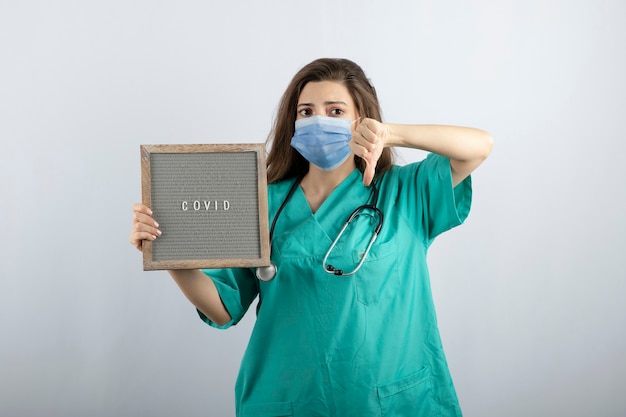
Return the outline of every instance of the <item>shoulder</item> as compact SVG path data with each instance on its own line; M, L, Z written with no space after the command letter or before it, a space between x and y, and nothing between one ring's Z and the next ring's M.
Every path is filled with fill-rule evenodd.
M268 190L268 195L272 196L273 195L279 195L287 193L290 188L293 184L294 178L290 178L274 183L268 184L267 188Z
M295 178L289 178L291 179L282 180L276 183L268 184L267 189L268 199L268 203L270 211L275 210L277 206L283 201L289 192L294 183Z

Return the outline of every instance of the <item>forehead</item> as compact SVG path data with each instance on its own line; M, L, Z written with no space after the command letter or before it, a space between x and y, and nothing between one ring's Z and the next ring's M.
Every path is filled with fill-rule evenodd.
M305 85L302 90L299 97L298 102L314 103L330 101L342 101L351 106L353 105L353 100L346 86L340 83L332 81L320 81L318 82L310 82Z

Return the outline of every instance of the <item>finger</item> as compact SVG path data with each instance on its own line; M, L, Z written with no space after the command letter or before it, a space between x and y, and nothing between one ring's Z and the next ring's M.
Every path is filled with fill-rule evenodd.
M153 226L158 227L158 223L151 217L153 213L151 209L145 205L141 203L137 203L133 205L133 222L142 222L148 224L155 225Z
M155 234L149 231L132 231L129 240L129 242L139 250L141 250L143 245L144 240L150 241L154 241L160 234L160 232Z
M377 159L374 154L370 153L367 149L362 146L358 144L353 140L349 145L355 155L362 159L366 163L363 175L363 181L366 186L369 186L374 177L375 173L375 169L377 164Z
M370 142L375 139L371 131L368 127L365 120L362 120L354 130L353 134L353 138L360 141L365 142Z
M366 160L366 166L365 170L363 174L363 182L365 186L369 186L373 180L375 173L375 168L376 164L374 163L370 163L370 162Z
M141 251L143 246L143 241L148 240L153 241L163 233L158 229L159 225L152 217L152 209L141 203L137 203L132 206L133 212L133 224L129 240L132 245L137 249Z
M359 157L363 159L367 158L368 152L368 151L357 139L353 138L348 144L354 154Z
M143 240L154 240L163 233L158 229L159 225L150 215L151 211L149 208L141 204L135 204L133 207L134 212L133 217L133 223L130 236L130 243L138 249L141 249Z
M152 227L158 228L159 226L158 222L155 221L151 216L141 213L135 212L133 216L133 223L142 223Z
M149 223L137 222L132 225L131 234L136 233L149 233L150 235L157 236L161 236L162 234L161 230L152 224Z
M145 205L141 203L137 203L133 205L133 211L137 213L143 213L147 215L151 216L153 213L151 209Z
M158 238L161 234L160 232L154 232L151 230L133 230L130 235L130 239L129 239L131 242L135 242L139 240L150 240L152 241Z
M351 128L352 138L356 140L366 141L370 141L371 136L370 136L368 128L366 122L370 119L364 118L359 118L354 121Z
M136 249L141 250L142 250L144 240L155 240L150 237L148 237L144 239L138 238L133 235L132 234L129 240L132 246L133 245Z
M361 123L358 129L360 136L368 142L373 144L376 146L380 145L385 146L388 139L389 135L388 127L382 123L376 120L372 119L368 119Z

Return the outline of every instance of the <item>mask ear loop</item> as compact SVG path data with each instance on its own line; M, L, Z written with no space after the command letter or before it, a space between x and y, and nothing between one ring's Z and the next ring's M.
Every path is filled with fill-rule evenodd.
M352 121L351 124L351 125L355 125L355 126L354 127L356 128L359 122L363 119L365 118L363 117L358 117L358 118ZM357 124L356 126L355 124Z

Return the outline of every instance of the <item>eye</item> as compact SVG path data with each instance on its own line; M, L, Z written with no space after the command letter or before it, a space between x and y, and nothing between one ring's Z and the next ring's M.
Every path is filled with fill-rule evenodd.
M336 116L340 116L344 114L345 112L345 111L339 108L335 108L330 110L330 115Z
M303 117L307 117L311 115L312 114L311 109L307 108L304 108L298 111L299 116Z

